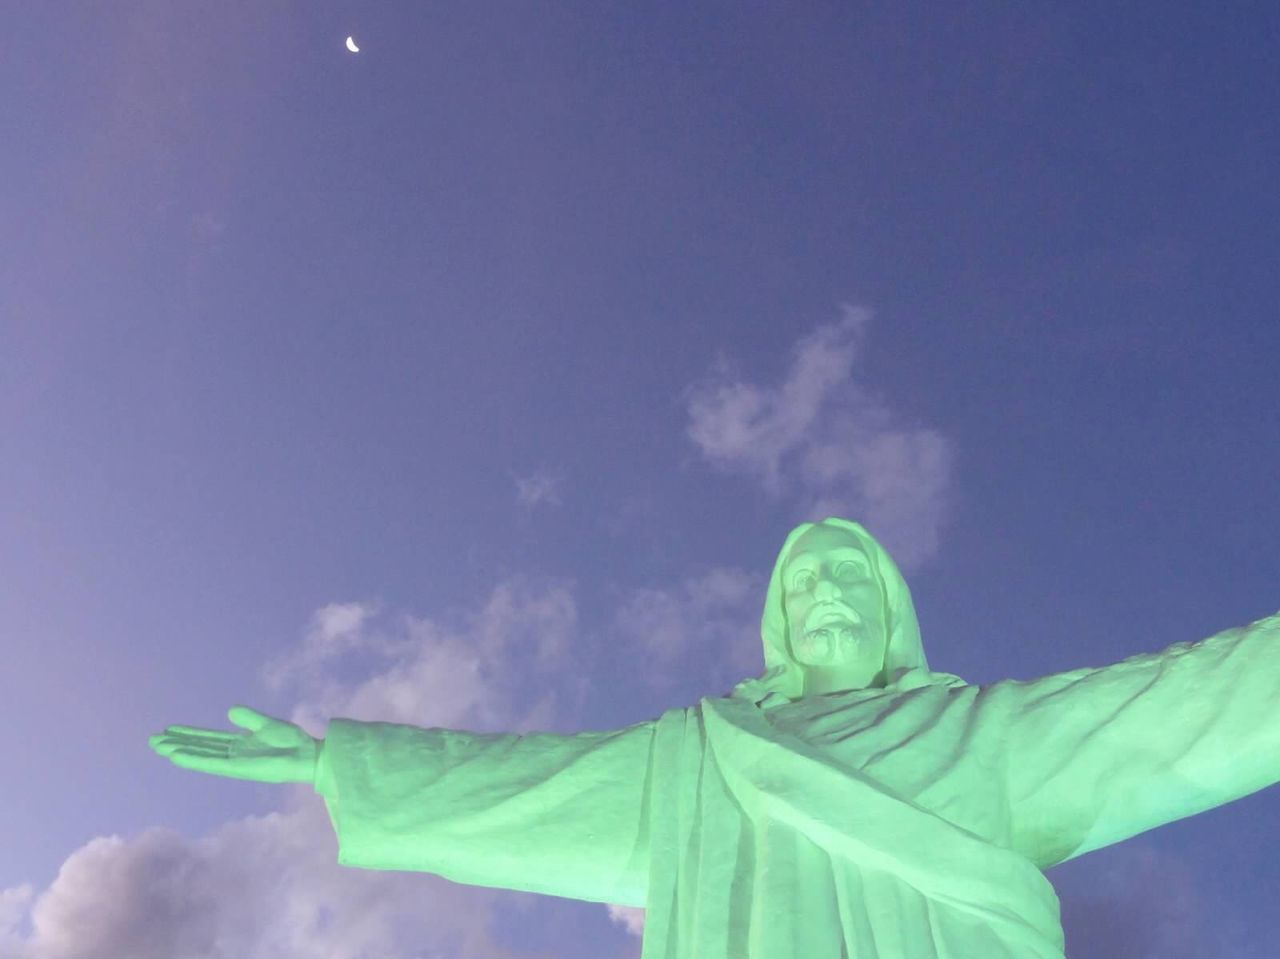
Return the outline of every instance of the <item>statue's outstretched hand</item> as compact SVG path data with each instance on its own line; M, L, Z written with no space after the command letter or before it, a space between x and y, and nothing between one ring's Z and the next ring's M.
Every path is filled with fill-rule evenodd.
M293 723L271 717L245 706L237 705L228 710L228 718L234 723L247 729L249 733L229 732L177 725L167 727L163 733L148 738L151 748L178 766L225 777L275 783L313 781L320 742Z

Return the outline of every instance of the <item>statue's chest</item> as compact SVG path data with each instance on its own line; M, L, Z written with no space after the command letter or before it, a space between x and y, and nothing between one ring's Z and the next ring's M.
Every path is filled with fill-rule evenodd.
M894 694L830 696L798 701L765 713L778 730L803 740L845 768L862 773L901 796L966 829L999 843L1007 830L1007 802L1004 793L1004 777L999 774L998 739L980 726L973 709L976 687L952 689L934 686Z

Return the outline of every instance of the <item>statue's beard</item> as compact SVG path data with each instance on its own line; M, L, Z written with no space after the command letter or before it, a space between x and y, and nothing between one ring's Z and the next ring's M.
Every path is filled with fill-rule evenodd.
M800 664L808 666L836 666L855 663L867 655L867 638L864 624L841 622L827 624L804 632L792 642L793 654Z

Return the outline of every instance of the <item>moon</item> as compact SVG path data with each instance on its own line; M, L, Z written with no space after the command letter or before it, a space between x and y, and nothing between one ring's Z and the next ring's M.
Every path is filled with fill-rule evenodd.
M359 49L352 36L348 36L345 41L346 47L350 52L355 53L359 52Z

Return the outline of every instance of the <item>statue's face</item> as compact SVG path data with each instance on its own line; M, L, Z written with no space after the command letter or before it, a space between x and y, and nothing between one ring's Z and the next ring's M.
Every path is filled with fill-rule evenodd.
M851 685L868 684L883 667L887 638L880 588L871 561L854 535L837 527L817 525L802 535L795 543L783 568L783 598L788 624L788 640L793 658L803 666L833 669L848 677Z

